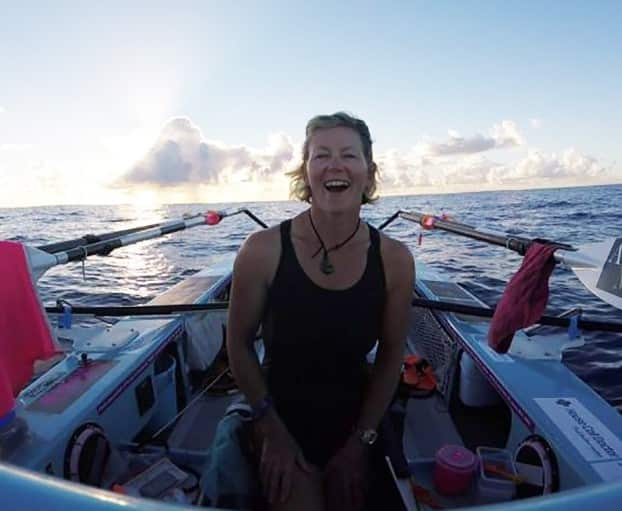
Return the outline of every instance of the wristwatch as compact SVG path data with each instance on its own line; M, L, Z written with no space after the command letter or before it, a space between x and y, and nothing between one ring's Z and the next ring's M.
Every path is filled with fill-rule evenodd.
M359 439L364 445L370 446L374 444L378 438L378 434L376 430L372 429L363 429L365 430L358 429L356 432Z

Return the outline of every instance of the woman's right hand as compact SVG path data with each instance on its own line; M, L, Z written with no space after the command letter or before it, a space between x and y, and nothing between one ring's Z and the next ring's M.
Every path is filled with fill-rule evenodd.
M296 466L306 472L311 473L313 469L305 459L301 449L273 409L264 417L258 421L257 428L262 438L260 469L260 475L264 493L270 504L278 501L285 502L289 496L291 490L293 473Z

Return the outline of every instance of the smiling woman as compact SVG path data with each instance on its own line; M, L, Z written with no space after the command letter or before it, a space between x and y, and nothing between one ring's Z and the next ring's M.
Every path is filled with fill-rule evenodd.
M240 387L255 410L254 428L263 490L272 510L360 509L365 500L364 491L373 475L373 460L382 458L382 451L374 446L377 430L396 387L402 359L415 268L409 249L360 220L361 204L374 199L376 167L373 158L370 133L365 122L344 113L314 117L307 125L302 164L292 175L292 194L311 204L307 210L278 226L251 235L238 254L234 267L228 322L228 349L231 366ZM252 343L261 322L266 353L264 368L260 368ZM371 377L366 364L366 356L378 341L378 349Z
M343 128L339 131L339 141L334 141L337 146L340 142L342 147L331 147L341 153L343 157L350 160L362 159L366 166L369 174L369 181L363 192L362 204L372 202L377 199L376 193L377 165L374 160L373 156L371 135L367 126L362 120L352 118L347 114L340 112L335 114L318 116L310 120L307 126L306 133L307 137L303 145L303 161L300 166L288 174L291 178L290 191L293 198L309 202L311 198L311 189L306 177L306 167L310 159L310 147L311 135L320 130L326 130L330 128ZM330 136L322 135L320 131L317 135L322 138L316 145L316 152L311 159L315 162L326 162L331 156L331 148L321 144L331 140ZM354 129L358 132L358 136L352 137L347 134ZM350 139L352 144L347 144ZM348 124L352 126L347 128Z

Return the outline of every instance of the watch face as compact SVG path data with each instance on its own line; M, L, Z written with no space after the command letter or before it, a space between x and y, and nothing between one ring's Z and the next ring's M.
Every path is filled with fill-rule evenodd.
M371 429L369 430L365 430L360 432L360 438L363 443L368 445L372 445L377 439L378 435L376 431Z

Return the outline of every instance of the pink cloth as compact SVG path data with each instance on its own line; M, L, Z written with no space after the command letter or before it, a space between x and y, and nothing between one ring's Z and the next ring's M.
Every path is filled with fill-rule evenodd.
M34 360L50 358L56 351L50 327L31 277L24 247L20 243L0 240L0 419L14 408L14 399L30 380L33 373Z
M554 267L555 262L552 256L557 247L534 242L529 248L518 271L509 282L497 306L489 328L488 339L489 346L499 353L504 353L508 351L515 331L533 324L542 316L547 303L549 291L548 286L548 281Z

